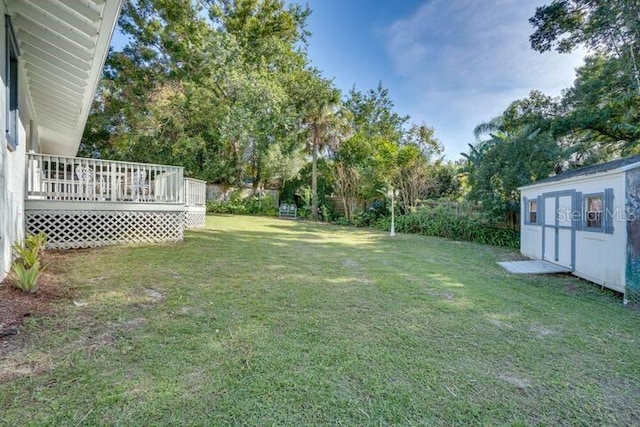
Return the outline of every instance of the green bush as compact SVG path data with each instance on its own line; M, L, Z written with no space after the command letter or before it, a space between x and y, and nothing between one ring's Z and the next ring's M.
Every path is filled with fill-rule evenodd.
M16 258L12 265L12 269L14 274L15 279L14 286L24 292L35 293L38 288L38 280L43 271L43 267L40 261L40 255L46 244L47 238L44 233L40 233L33 235L28 235L22 243L14 243L13 248Z
M461 240L506 247L518 248L520 240L519 231L499 223L492 223L482 219L456 215L456 213L446 208L438 207L436 208L421 208L414 212L404 215L400 215L395 218L395 228L397 232L443 237L455 240ZM373 223L373 227L386 231L390 229L390 217L385 217L377 220Z
M260 215L265 216L277 216L278 210L273 197L269 195L263 197L255 196L244 198L239 197L239 193L237 194L232 194L229 201L206 201L207 213L234 214Z
M356 213L353 218L353 223L351 224L360 227L369 227L374 226L375 222L385 217L390 214L389 207L384 201L380 200L374 200L364 211Z

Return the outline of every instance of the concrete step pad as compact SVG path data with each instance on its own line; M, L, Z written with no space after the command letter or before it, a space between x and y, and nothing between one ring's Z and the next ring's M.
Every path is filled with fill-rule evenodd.
M569 273L573 270L569 268L541 260L529 260L527 261L512 261L498 262L497 264L499 265L509 272L516 274L542 274L565 273Z

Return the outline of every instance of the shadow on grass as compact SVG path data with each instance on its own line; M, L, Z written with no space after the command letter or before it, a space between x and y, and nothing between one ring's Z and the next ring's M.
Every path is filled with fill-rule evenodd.
M511 275L496 265L496 261L518 256L515 250L468 242L455 241L443 238L400 234L393 238L377 231L332 225L282 220L282 224L267 223L263 231L234 229L228 230L205 230L189 233L186 238L200 248L206 247L213 242L225 242L224 247L237 248L246 247L246 257L255 256L258 252L260 260L267 259L276 260L287 265L307 265L313 279L313 262L331 262L340 268L340 260L348 268L357 272L353 277L361 277L364 273L374 277L377 273L394 274L398 277L417 276L428 282L448 283L450 287L464 288L469 285L480 288L497 298L503 297L515 289L530 298L536 299L537 292L543 289L557 298L571 297L576 299L597 300L608 304L621 302L621 296L570 275Z
M267 231L258 231L236 230L229 231L211 230L191 231L186 235L187 239L202 242L209 240L218 241L226 241L231 245L235 242L255 241L260 243L260 245L267 245L274 244L280 246L283 244L293 246L297 246L303 243L325 247L340 248L340 247L347 248L360 247L364 249L369 249L378 247L383 248L387 248L392 247L386 242L387 236L374 234L368 234L366 239L350 242L339 239L350 231L342 228L335 228L342 234L333 237L326 235L327 230L318 230L314 227L298 228L271 226L280 231L276 233Z

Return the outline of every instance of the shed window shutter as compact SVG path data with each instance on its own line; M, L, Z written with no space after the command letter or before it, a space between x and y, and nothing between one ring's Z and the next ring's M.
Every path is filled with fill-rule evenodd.
M584 221L583 202L582 192L576 192L575 194L574 201L573 210L571 214L572 216L572 221L574 221L576 230L580 232L583 228Z
M523 219L521 223L524 225L529 223L529 207L528 198L525 196L523 196L521 214Z
M543 198L540 194L540 196L537 196L537 224L542 225L543 223L544 206L543 203Z
M613 208L613 188L606 188L604 195L604 210L603 214L604 220L604 232L607 234L613 234L614 229L613 224L614 215Z

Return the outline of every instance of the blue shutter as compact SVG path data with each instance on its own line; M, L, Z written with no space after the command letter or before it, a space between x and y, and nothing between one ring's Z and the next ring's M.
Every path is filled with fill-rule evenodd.
M606 188L604 195L604 210L603 214L604 218L604 232L607 234L613 234L614 229L613 224L614 215L613 208L613 188Z
M583 228L584 220L584 211L583 213L584 205L582 196L582 192L575 192L574 203L572 215L572 220L575 225L575 229L580 232Z
M543 198L540 194L538 197L537 195L537 222L535 222L539 225L543 225L543 215L544 209L543 202Z
M523 196L523 203L522 216L523 214L522 220L523 218L522 224L529 224L529 209L528 198Z

